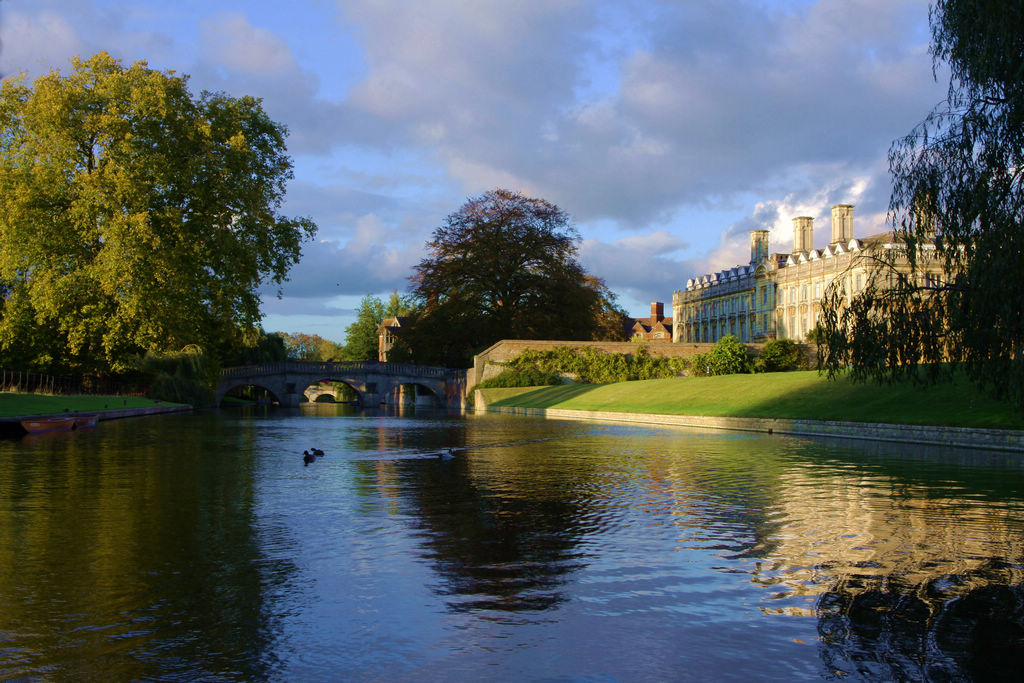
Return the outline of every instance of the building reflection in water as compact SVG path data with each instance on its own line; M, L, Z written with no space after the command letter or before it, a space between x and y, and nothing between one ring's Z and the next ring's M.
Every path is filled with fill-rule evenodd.
M521 424L504 436L496 419L406 437L381 423L374 446L378 454L468 444L473 452L448 462L426 457L384 457L363 463L362 485L386 503L387 514L406 519L436 580L433 586L450 612L519 623L542 620L581 593L577 581L597 558L606 572L602 587L612 600L625 600L631 590L625 568L607 556L609 548L629 551L628 559L643 565L646 548L679 552L679 566L668 566L655 590L685 613L687 567L704 561L760 592L752 606L766 618L815 620L823 676L883 679L970 679L990 673L1009 675L1024 656L1024 575L1024 530L1021 464L999 460L1003 456L852 442L701 434L671 432L629 440L629 428L588 429L579 439L568 425L563 440L523 441ZM653 600L645 609L666 608Z
M850 460L811 458L805 467L791 465L762 489L772 492L755 548L745 554L755 559L751 581L763 586L770 597L761 608L766 613L817 618L820 652L827 676L862 676L872 680L967 680L982 678L1015 679L1024 660L1024 520L1012 512L1020 509L1020 477L979 477L967 460L983 462L1003 457L995 454L956 454L957 464L950 464L950 450L872 444L846 447ZM886 457L864 459L871 451ZM809 441L803 447L810 453L815 446Z
M434 484L459 493L454 503L475 511L476 519L459 518L436 540L436 555L453 593L502 595L503 571L526 562L536 571L516 574L529 588L546 587L550 598L564 571L585 566L587 537L605 531L615 520L594 524L594 515L626 507L649 524L672 524L678 551L712 551L721 557L720 571L735 572L741 566L765 593L758 609L767 616L817 619L823 676L862 676L873 680L970 679L983 675L1015 678L1024 654L1024 532L1020 462L1006 468L1006 455L855 442L829 442L827 456L820 455L822 441L793 439L785 457L750 458L750 439L736 438L733 447L697 457L650 444L640 453L623 452L623 476L645 478L642 495L617 500L628 489L602 472L589 478L584 459L571 481L546 481L547 471L528 478L518 468L538 466L525 453L519 466L509 452L506 471L451 469ZM502 505L518 481L523 490L512 501L540 496L542 511L513 510L507 519L494 509L493 492L503 488ZM479 539L491 537L496 561L488 565L491 549L479 554ZM427 513L425 524L434 524L444 517ZM544 503L544 487L552 487L551 503ZM514 581L503 594L517 597ZM525 607L542 606L523 599Z

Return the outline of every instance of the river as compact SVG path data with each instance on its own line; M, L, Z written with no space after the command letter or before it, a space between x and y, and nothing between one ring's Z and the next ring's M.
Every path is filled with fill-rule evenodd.
M85 431L0 440L0 679L89 680L546 680L569 681L901 679L966 680L1017 673L1024 654L1024 457L1011 454L689 429L628 426L489 415L452 416L422 411L396 415L316 403L294 411L234 411L113 421ZM314 446L326 454L306 466L301 453ZM446 448L464 449L448 460L435 455Z

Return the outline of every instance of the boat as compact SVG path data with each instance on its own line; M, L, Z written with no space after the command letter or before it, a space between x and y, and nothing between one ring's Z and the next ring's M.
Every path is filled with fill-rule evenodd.
M78 414L74 416L74 428L79 429L89 427L97 427L99 418L98 414Z
M75 428L76 420L76 416L55 416L49 417L27 418L19 421L23 429L30 433L36 433L60 431L69 431Z

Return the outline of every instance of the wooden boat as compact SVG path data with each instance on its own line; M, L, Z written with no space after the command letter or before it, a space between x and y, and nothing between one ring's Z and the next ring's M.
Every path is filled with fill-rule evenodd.
M96 427L98 424L98 414L79 414L74 416L74 428L79 429L89 427Z
M56 416L50 417L29 418L20 420L21 425L28 433L37 433L59 431L71 431L75 426L76 417L72 416Z

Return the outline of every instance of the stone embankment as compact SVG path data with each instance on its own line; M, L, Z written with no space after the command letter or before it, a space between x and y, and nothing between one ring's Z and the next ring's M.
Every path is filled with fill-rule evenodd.
M550 419L568 419L607 422L616 422L758 432L777 434L873 440L946 446L961 448L976 448L1024 452L1024 431L934 426L770 418L719 417L576 410L501 406L487 406L482 392L476 391L474 397L475 411L542 417Z

